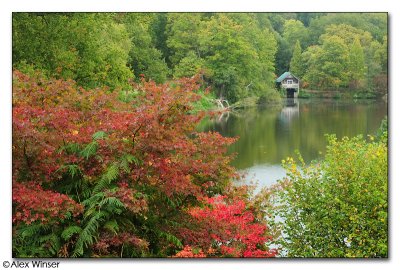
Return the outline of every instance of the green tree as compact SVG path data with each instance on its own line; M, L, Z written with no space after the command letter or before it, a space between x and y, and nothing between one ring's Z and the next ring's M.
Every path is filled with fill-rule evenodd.
M296 19L296 14L292 13L265 13L267 16L274 30L281 35L282 35L284 31L284 27L285 21L292 19Z
M383 36L383 43L381 43L377 40L374 39L370 32L366 31L361 27L357 28L351 25L345 24L333 24L326 27L326 32L320 36L320 42L322 43L333 36L337 36L341 38L349 49L349 57L351 57L348 68L348 74L350 77L348 82L350 88L365 88L365 90L384 91L385 85L385 70L387 66L387 58L385 54L387 55L387 46L384 46L385 39Z
M289 70L289 66L292 53L288 42L278 34L276 32L277 48L276 59L275 61L276 73L278 76L283 73Z
M319 70L318 66L319 62L319 58L322 53L322 51L321 46L314 45L307 48L302 54L302 59L305 72L304 71L303 82L303 87L307 87L311 86L313 88L319 88L320 86L320 76L321 70Z
M210 20L202 23L200 38L200 49L205 58L205 64L209 74L208 78L215 87L215 90L218 97L224 97L234 102L245 96L244 89L244 84L251 82L246 79L251 76L249 68L254 65L254 60L256 55L255 51L245 39L242 33L242 26L231 20L227 14L219 14L213 16Z
M204 59L198 57L198 55L193 51L189 51L191 52L188 52L187 56L182 59L181 60L178 65L175 66L174 73L174 77L177 78L186 77L190 77L201 72L204 67Z
M319 69L323 72L322 85L328 87L338 87L347 84L348 79L347 68L349 60L348 48L344 42L339 36L333 36L328 38L323 42L322 47L322 53L319 64Z
M297 39L297 41L295 45L292 58L290 64L290 71L297 76L298 76L302 77L304 73L303 70L303 60L301 54L301 48L300 43Z
M132 47L129 53L130 59L129 63L137 78L142 73L146 78L152 79L159 83L163 83L166 80L169 70L162 56L162 52L155 48L150 31L150 25L154 19L151 14L143 13L129 13L124 15L123 21L127 29L132 43Z
M251 14L217 14L202 23L200 38L200 46L201 55L204 55L206 69L208 73L207 77L215 88L216 95L227 98L233 102L245 97L263 95L268 85L273 79L273 73L274 69L273 64L276 51L276 41L272 33L267 29L258 29L255 17Z
M254 62L255 64L251 73L250 80L250 85L246 84L247 91L246 95L251 96L261 96L265 97L271 94L271 89L273 88L274 70L275 72L274 62L277 49L277 42L273 33L269 30L267 17L263 14L258 14L236 13L231 15L232 19L243 27L243 36L255 51L257 56Z
M287 179L282 182L283 188L279 194L281 209L278 214L284 220L282 224L283 234L281 243L287 257L322 257L326 258L345 257L388 257L388 178L387 141L383 135L382 141L366 141L360 137L338 139L330 135L325 158L312 166L298 168L296 163L290 157L283 163L287 171Z
M387 74L388 70L388 49L387 36L384 36L383 41L381 48L382 48L381 51L382 62L381 60L382 66L382 71Z
M154 18L151 23L150 27L151 31L150 32L155 48L157 48L162 54L162 58L164 58L169 68L171 68L171 63L169 60L171 54L170 50L167 45L167 37L168 39L166 28L167 30L167 18L168 14L166 13L155 13Z
M320 40L324 40L326 37L335 36L333 35L338 36L343 39L346 44L346 45L350 47L354 42L358 38L360 43L363 47L369 47L373 39L371 33L347 24L333 24L331 25L330 25L326 28L325 33L320 36Z
M297 40L299 40L302 46L306 46L307 41L308 31L301 21L292 19L285 21L284 26L283 36L288 43L289 43L292 51Z
M92 88L100 86L108 86L112 88L127 86L128 78L134 77L127 64L129 51L131 46L128 34L124 25L115 21L115 15L110 13L17 13L13 15L13 65L18 68L26 63L44 71L49 75L61 78L76 80L80 85Z
M353 85L353 87L357 88L361 86L361 83L363 83L365 78L365 67L364 54L363 49L358 38L356 38L350 48L349 57L349 77L350 81Z
M373 38L379 41L382 41L384 36L387 35L387 14L381 13L329 13L324 16L320 16L311 20L309 30L310 40L311 44L317 44L319 37L325 32L327 27L334 25L344 24L349 25L355 28L370 32Z
M81 60L82 69L78 70L81 78L79 81L86 85L99 86L104 85L112 87L110 88L124 87L128 88L127 83L129 79L134 77L127 64L131 45L129 41L129 37L124 24L120 24L112 22L102 26L92 45L88 46L90 48L94 50ZM93 73L97 75L93 78L91 78ZM86 80L89 76L90 80Z
M301 13L296 13L297 17L296 15L297 20L299 20L307 27L308 27L312 19L318 18L318 17L326 15L325 13L319 13L303 12L299 12Z
M202 20L202 15L199 13L169 13L167 17L167 21L166 32L168 37L166 42L168 47L170 50L170 57L169 61L171 62L173 66L177 65L183 58L187 56L189 52L194 51L198 57L201 57L199 48L199 44L200 24Z
M343 39L337 36L328 36L323 39L323 43L319 46L312 46L308 48L307 53L303 54L308 58L306 61L307 65L305 77L306 81L311 83L312 87L323 88L336 88L346 86L348 82L348 71L349 55L348 48Z

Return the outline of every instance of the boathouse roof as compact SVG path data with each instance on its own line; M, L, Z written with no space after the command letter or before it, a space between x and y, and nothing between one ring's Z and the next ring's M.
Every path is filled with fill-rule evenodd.
M276 82L280 83L281 82L290 75L298 80L300 80L290 72L284 72L283 74L276 79Z

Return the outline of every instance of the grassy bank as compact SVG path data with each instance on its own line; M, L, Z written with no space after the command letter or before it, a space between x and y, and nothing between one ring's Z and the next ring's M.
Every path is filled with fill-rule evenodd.
M330 91L317 90L301 89L298 97L301 98L323 98L344 99L375 99L380 97L376 92L364 90L357 90L353 91L345 90L328 90Z

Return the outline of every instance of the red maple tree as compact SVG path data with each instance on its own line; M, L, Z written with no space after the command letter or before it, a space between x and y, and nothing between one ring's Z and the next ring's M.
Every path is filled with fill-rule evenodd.
M246 203L238 197L235 204L220 199L219 195L229 194L231 179L236 176L234 168L229 165L231 157L226 155L226 147L234 142L236 138L226 138L217 133L198 133L195 128L204 115L191 113L191 105L200 98L196 92L200 87L196 77L160 85L142 79L141 83L132 85L132 90L111 92L107 89L83 89L71 81L48 79L41 75L28 76L15 69L13 76L13 196L14 250L16 256L25 255L18 246L35 248L27 256L134 256L171 256L180 251L185 243L209 249L215 243L221 243L220 255L237 256L273 256L273 252L266 251L265 246L267 227L255 219L245 208ZM51 231L53 236L41 241L34 237L19 238L31 225L55 224ZM198 225L200 230L191 232L204 238L203 242L192 241L186 227L178 222L188 218ZM205 227L213 227L213 233L206 233ZM53 249L42 249L49 246L49 240ZM50 233L44 226L42 233Z

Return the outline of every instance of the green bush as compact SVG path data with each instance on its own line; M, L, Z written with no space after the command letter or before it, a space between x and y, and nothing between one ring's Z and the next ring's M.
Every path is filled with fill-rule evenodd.
M302 91L300 91L298 95L298 98L311 98L312 96L312 94Z
M268 88L262 92L259 97L257 103L259 104L276 103L281 101L281 97L279 92L274 89L270 88Z
M372 91L358 91L360 92L356 92L353 96L354 99L373 99L377 98L377 94Z
M388 120L386 115L385 117L381 122L381 124L377 132L377 138L381 140L387 140L388 128Z
M193 109L192 110L193 113L201 111L209 111L217 107L214 101L215 100L215 96L211 93L207 93L203 91L199 91L198 93L200 97L200 99L192 104Z
M388 257L388 176L387 147L386 138L376 142L372 136L368 142L360 136L351 139L344 137L341 141L332 135L328 137L328 143L326 155L322 161L313 163L310 167L305 167L300 156L303 165L300 169L291 157L283 161L288 177L281 182L283 187L278 194L279 207L278 214L284 221L279 225L283 228L280 244L288 257Z

